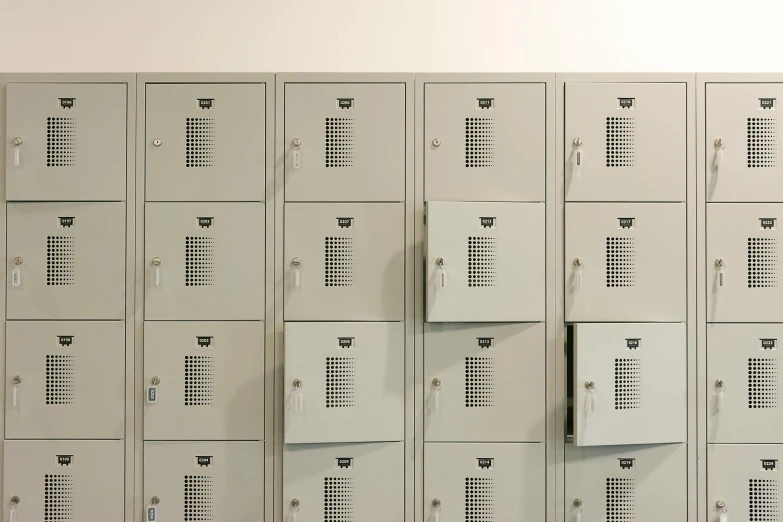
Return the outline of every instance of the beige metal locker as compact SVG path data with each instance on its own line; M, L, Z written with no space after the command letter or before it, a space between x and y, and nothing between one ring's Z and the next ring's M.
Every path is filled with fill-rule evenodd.
M687 442L687 332L685 323L656 324L644 323L603 324L578 324L574 326L574 419L575 429L574 444L578 446L593 446Z
M406 135L406 92L404 83L289 83L284 86L285 106L284 116L285 170L285 201L401 201L405 199Z
M546 488L545 444L452 444L426 443L424 450L424 498L425 520L446 522L499 521L544 521L546 517Z
M783 448L779 445L764 445L750 444L734 445L714 444L707 447L707 522L725 522L721 515L726 514L731 521L766 522L778 522L783 520L780 501L781 480L779 475L783 459Z
M124 481L125 475L123 441L66 441L38 440L34 441L5 441L4 454L4 491L3 495L4 521L32 522L93 522L120 521L124 519L125 507Z
M111 84L67 83L9 83L6 87L6 198L10 201L72 200L81 201L123 201L126 196L126 174L128 157L127 142L127 85L120 83Z
M6 325L6 367L5 438L11 439L119 439L124 437L125 403L125 324L119 321L84 322L38 321L8 321Z
M545 201L546 101L545 83L427 83L424 88L424 149L425 201Z
M783 271L783 258L779 253L781 239L778 219L783 218L783 204L741 204L708 204L706 213L707 243L706 251L707 287L707 322L783 322L783 309L779 306L783 298L783 285L779 284L778 277Z
M424 323L424 378L425 388L424 433L425 441L450 442L545 442L546 406L545 327L543 323L513 324L448 324Z
M354 521L397 522L404 520L404 454L403 442L332 445L288 445L284 446L283 469L283 521Z
M264 203L147 203L145 214L145 319L150 320L263 320L265 305L265 228Z
M349 203L301 203L285 205L284 267L285 271L285 320L399 321L404 319L404 260L405 236L404 203L353 204Z
M404 323L317 323L287 322L285 328L285 443L367 442L404 440L404 418L405 350Z
M567 522L583 521L630 522L688 522L688 481L686 444L677 444L642 446L622 446L602 448L579 448L567 443L565 449L565 505Z
M545 205L541 203L480 203L428 202L427 207L426 251L427 255L426 282L427 303L426 320L432 322L477 322L543 321L545 317Z
M202 83L198 84L147 84L145 117L146 201L263 201L265 197L266 105L265 84L217 84Z
M686 201L687 138L686 83L567 83L565 89L565 123L566 201Z
M616 322L635 321L678 322L686 320L687 265L686 258L686 204L662 203L567 203L565 211L565 253L566 321L597 321Z
M144 327L144 381L145 391L144 434L145 440L262 440L264 436L264 322L180 322L146 321Z
M783 201L783 163L779 163L780 145L778 107L778 99L783 100L783 85L774 83L707 83L706 88L706 127L704 148L705 149L707 202L742 202Z
M125 275L126 267L125 250L126 236L124 203L9 203L7 207L7 319L125 319Z
M264 521L264 460L263 443L250 441L234 442L144 442L144 477L143 504L145 508L145 522L194 522L230 521L259 522Z
M783 443L780 403L783 373L779 350L783 341L783 324L707 324L707 412L707 441L713 443Z

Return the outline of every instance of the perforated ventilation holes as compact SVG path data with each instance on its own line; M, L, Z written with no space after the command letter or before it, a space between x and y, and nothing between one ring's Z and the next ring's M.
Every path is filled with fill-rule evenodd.
M641 359L619 358L615 360L615 410L637 409L641 408L642 400L642 386L641 363Z
M636 480L629 478L606 478L606 522L634 522L636 519Z
M324 285L327 287L342 287L353 286L354 282L354 239L350 237L328 236L325 239L325 258Z
M354 489L352 478L332 477L324 477L324 522L354 522L353 496Z
M69 167L75 165L76 155L76 127L75 118L71 117L47 117L47 167Z
M473 288L480 287L491 287L496 286L497 272L496 268L497 264L497 239L493 237L471 236L468 239L468 286Z
M773 167L777 166L778 141L777 132L777 118L747 118L747 168L758 168Z
M216 127L214 118L186 118L186 139L185 162L186 168L212 167L215 163Z
M75 284L75 242L74 237L68 236L47 236L47 286L69 286Z
M185 286L213 286L215 282L215 242L214 238L202 236L187 236L185 243Z
M748 506L749 522L779 522L779 481L772 479L749 479L749 491Z
M748 254L748 288L772 288L777 286L777 268L778 246L777 239L772 238L748 237L748 242L747 246Z
M355 378L355 357L327 357L325 362L326 380L326 408L342 408L355 406L356 385Z
M68 405L73 403L73 388L75 369L75 364L74 356L70 355L66 355L46 354L46 379L45 383L46 393L46 405Z
M606 167L631 167L635 165L635 135L635 118L631 117L606 117Z
M495 519L495 510L494 506L495 502L494 479L488 478L480 478L466 477L465 482L465 522L500 522Z
M44 522L67 522L73 520L74 512L74 480L72 475L54 474L46 474L44 484Z
M465 357L465 407L489 407L493 406L494 394L494 383L495 373L494 358L490 357Z
M355 146L354 129L354 118L341 118L333 117L325 119L325 167L330 168L341 168L352 167L354 164L354 150Z
M213 404L214 396L214 356L204 356L186 355L184 359L184 372L185 376L184 383L184 402L186 406L204 406Z
M636 261L635 238L623 237L606 237L606 286L611 288L624 287L634 287L636 280Z
M465 165L467 168L486 167L490 167L494 166L495 135L494 118L484 118L474 117L472 118L465 118Z
M212 477L199 475L184 475L184 521L189 522L214 522L214 482Z
M752 409L766 409L777 408L778 400L778 360L770 358L748 358L748 407Z

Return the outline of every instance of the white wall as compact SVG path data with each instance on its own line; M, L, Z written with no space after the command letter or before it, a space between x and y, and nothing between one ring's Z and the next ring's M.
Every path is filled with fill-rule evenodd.
M776 0L299 0L0 0L0 72L52 71L564 71L783 71L783 29L783 2Z

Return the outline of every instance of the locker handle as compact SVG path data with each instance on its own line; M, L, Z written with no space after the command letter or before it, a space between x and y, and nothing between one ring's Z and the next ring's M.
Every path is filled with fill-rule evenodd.
M12 379L12 406L16 409L18 402L18 388L22 381L21 376L17 375Z
M157 506L160 502L159 496L154 496L150 499L150 503L147 507L146 522L157 522Z
M438 378L433 378L432 383L434 390L434 409L439 411L440 407L440 394L442 381Z
M724 501L719 499L716 503L716 508L719 512L719 522L729 522L728 510Z
M446 273L446 265L445 261L442 257L438 257L435 262L437 267L440 275L440 279L441 287L446 287L447 282Z
M303 411L303 384L302 380L297 378L293 380L294 394L294 411L299 412Z
M291 265L294 269L294 287L299 288L301 283L300 276L300 272L299 270L302 264L302 260L298 257L294 257L291 261Z
M437 498L432 499L432 507L434 512L433 515L433 522L440 522L441 500Z
M21 163L21 153L20 148L23 143L23 139L20 137L15 137L12 142L14 149L14 167L19 167Z
M291 500L290 504L292 511L292 522L298 522L298 516L300 504L299 498L295 498Z
M595 411L596 399L596 386L595 382L591 381L586 381L584 385L586 390L585 399L585 403L584 408L586 413Z
M572 156L572 168L573 174L577 179L581 179L581 170L584 160L583 142L580 137L576 137L573 141L574 149Z
M301 154L300 150L302 142L300 138L297 137L292 140L292 144L295 149L294 149L292 161L294 169L299 169L301 165Z
M21 267L23 263L23 258L18 256L13 259L12 280L12 286L17 287L21 286L22 279L21 276Z
M717 391L716 396L715 409L716 413L721 411L723 403L723 399L724 393L726 388L725 383L722 379L717 379L715 382L715 386Z
M9 515L9 522L17 522L17 507L20 502L20 497L16 495L13 495L10 500L11 507Z
M723 138L717 138L714 142L715 151L714 166L716 171L720 169L722 162L723 149L725 148L725 143Z
M573 505L576 510L575 515L575 522L581 522L582 518L581 513L582 515L582 500L578 498L577 498L573 500Z
M576 288L581 290L583 278L583 270L584 264L579 257L573 260L573 265L576 271L575 278L576 276Z
M725 266L725 262L720 258L715 260L715 266L717 270L717 274L719 286L723 287L724 278Z
M155 268L155 287L160 286L160 273L162 262L161 258L159 257L154 257L152 260L152 264Z

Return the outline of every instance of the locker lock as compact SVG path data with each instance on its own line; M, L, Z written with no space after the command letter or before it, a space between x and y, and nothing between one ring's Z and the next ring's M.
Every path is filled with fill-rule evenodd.
M13 261L13 265L14 267L18 267L22 265L23 263L23 259L24 258L16 256Z
M158 505L160 502L160 498L157 496L153 496L150 501L150 504L153 505Z
M445 261L442 257L438 257L435 261L436 266L441 267L445 266Z
M581 508L582 506L582 500L579 498L577 498L573 500L573 506L576 508Z
M432 382L432 386L439 389L441 385L441 380L438 378L433 378Z
M11 505L15 506L19 504L20 502L20 497L16 495L15 495L11 497L10 501Z
M152 265L156 267L160 267L162 265L162 261L160 257L154 257L152 260Z
M592 381L587 381L584 383L585 389L591 390L594 390L595 388L595 383Z
M723 380L721 379L717 379L715 382L715 387L719 389L723 389L725 386L725 384Z
M162 140L159 138L155 138L153 141L153 145L156 147L160 147L162 144Z
M441 146L441 142L440 138L434 138L432 142L433 147L437 147Z
M291 500L290 504L292 508L297 509L300 507L300 500L297 498L295 498Z
M724 138L716 138L714 142L714 147L717 149L724 149L725 147L725 143L723 139Z
M718 500L716 503L716 508L720 510L722 510L726 508L726 505L724 501L722 500Z
M294 257L291 261L291 265L296 268L300 268L302 263L300 258L298 257Z
M22 379L21 376L17 375L12 379L12 384L15 386L17 386L22 383Z
M15 137L12 142L13 146L16 147L20 147L23 143L23 139L20 137Z
M154 376L151 380L152 384L156 386L160 384L160 379L158 376Z
M299 378L293 380L293 384L294 388L300 388L304 385L303 384L302 380L298 379Z
M302 143L302 141L301 139L297 137L292 140L292 144L293 146L298 148L301 147Z
M580 137L576 137L573 141L573 145L578 148L583 146L583 142L581 138Z
M580 258L575 258L573 261L573 265L576 267L580 267L584 264L583 263Z
M441 500L437 498L434 498L432 501L432 507L436 509L440 509L441 505Z

